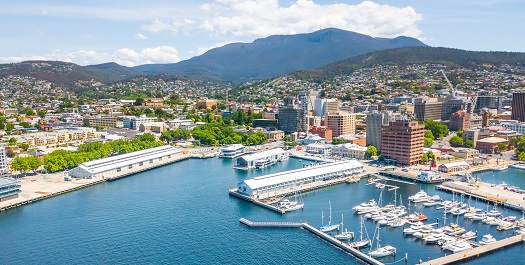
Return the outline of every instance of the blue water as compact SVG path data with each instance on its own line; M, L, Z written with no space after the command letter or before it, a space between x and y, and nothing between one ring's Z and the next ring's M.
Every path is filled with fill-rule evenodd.
M315 226L321 225L321 210L324 210L325 223L328 219L328 200L332 205L334 222L339 222L343 213L347 229L357 232L359 228L359 219L350 208L365 200L379 197L380 191L372 186L364 186L365 182L339 185L303 194L305 211L292 212L283 216L241 200L228 196L228 189L235 187L238 182L253 176L300 168L303 164L294 158L259 171L238 171L231 168L233 161L215 158L203 160L188 160L131 176L117 181L105 183L5 212L0 214L0 264L182 264L321 264L328 263L363 264L350 256L305 231L298 229L251 229L239 224L239 218L244 217L254 221L306 221ZM382 228L381 233L382 245L390 244L397 247L399 255L381 260L388 263L399 259L407 252L411 265L422 259L441 257L445 253L437 246L426 246L421 242L402 235L401 229ZM491 264L502 261L511 264L518 264L524 247L520 245L472 261L468 264ZM520 172L510 171L484 174L482 180L492 178L498 181L502 179L509 184L525 186ZM406 201L406 197L415 193L421 188L431 194L438 193L441 197L450 198L451 194L434 192L434 186L401 184L399 191ZM489 232L500 240L510 232L503 233L479 224L469 224L469 229L476 230L482 235ZM442 212L433 209L411 206L412 210L423 211L433 223L437 218L442 222ZM371 238L374 232L374 223L366 220L366 226ZM385 191L383 197L385 202L389 202L394 194ZM522 215L508 210L502 210L505 215ZM487 207L484 203L479 202L477 207Z

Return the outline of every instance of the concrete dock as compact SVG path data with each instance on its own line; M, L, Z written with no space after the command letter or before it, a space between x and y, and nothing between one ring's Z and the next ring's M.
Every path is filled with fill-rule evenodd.
M303 223L297 222L253 222L244 218L242 218L238 221L243 224L249 227L264 228L301 228L303 227Z
M476 258L487 253L501 249L524 241L525 237L524 235L518 235L497 241L494 243L474 248L470 250L458 253L453 254L439 258L435 259L422 263L426 265L437 264L446 264L461 263L465 262L470 259Z
M242 217L239 221L243 224L249 227L265 228L302 228L340 249L348 253L362 261L368 264L375 265L382 265L384 264L375 259L360 251L349 246L343 242L323 232L312 226L307 223L291 222L253 222Z
M446 182L436 187L437 189L456 193L461 194L482 200L490 202L497 203L502 206L516 210L523 211L525 210L525 199L524 201L525 194L522 194L503 189L505 187L498 185L493 185L486 183L480 182L475 186L470 185L465 182L453 181L455 182Z
M114 174L107 175L102 178L85 179L77 178L73 178L69 181L64 180L64 176L65 171L48 174L38 174L34 176L28 176L20 179L21 191L18 198L0 202L0 212L4 211L53 197L105 182L109 180L114 180L152 169L190 158L190 155L185 154L181 154L172 157L171 159L161 161L157 161L151 164L144 165L143 167L137 167L130 169L126 169Z

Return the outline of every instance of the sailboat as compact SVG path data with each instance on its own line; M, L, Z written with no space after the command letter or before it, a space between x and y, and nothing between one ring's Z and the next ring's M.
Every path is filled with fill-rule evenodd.
M320 227L319 228L320 231L325 232L330 232L339 229L339 224L331 224L332 218L332 214L331 203L329 200L329 212L330 210L329 217L329 221L327 225L324 225L324 213L322 210L322 226Z
M388 245L383 247L381 247L380 243L380 239L379 235L380 227L381 226L377 225L376 232L377 236L376 238L377 242L376 244L376 248L372 250L372 249L368 252L369 256L376 258L377 257L383 257L396 254L396 248L392 246Z
M360 232L359 241L355 241L351 243L347 244L351 247L356 248L366 247L370 246L371 241L370 240L368 237L368 234L365 226L366 239L363 239L363 229L364 225L363 220L364 220L363 216L361 216L360 223Z
M334 236L336 239L343 240L350 240L354 238L354 233L352 232L347 231L347 229L344 230L344 231L339 234L338 234ZM341 231L343 230L344 224L343 219L343 215L342 213L341 226Z

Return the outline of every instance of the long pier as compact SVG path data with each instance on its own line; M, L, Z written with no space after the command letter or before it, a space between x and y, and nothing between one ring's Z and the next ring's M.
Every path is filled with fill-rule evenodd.
M375 265L384 265L384 264L360 251L349 246L343 242L323 232L312 226L307 223L291 222L253 222L242 217L239 221L243 224L249 227L264 228L302 228L307 231L313 234L327 242L368 264Z
M504 207L519 211L525 211L525 202L523 202L524 207L520 204L520 200L523 195L521 194L513 193L513 192L488 186L484 183L482 183L481 191L479 187L473 187L469 186L465 183L457 182L447 182L435 187L439 190L465 195L473 197L483 201L496 203ZM519 197L518 199L512 198L510 196Z
M251 202L255 204L263 207L281 214L285 214L286 213L285 210L279 208L269 204L262 202L251 197L238 192L236 188L234 188L229 190L229 195L246 201Z
M297 222L253 222L244 218L241 218L239 222L249 227L264 228L301 228L303 227L303 223Z
M462 252L453 254L439 258L435 259L422 263L426 265L437 264L451 264L461 262L465 262L470 259L472 259L491 252L519 243L522 243L525 239L525 235L517 235L501 240L497 241L494 243L478 247Z

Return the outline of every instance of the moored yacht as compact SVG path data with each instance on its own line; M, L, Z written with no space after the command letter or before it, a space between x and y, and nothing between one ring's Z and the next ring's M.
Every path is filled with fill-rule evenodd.
M487 234L482 237L482 238L479 242L480 245L485 245L490 244L496 242L496 240L492 235L488 234Z
M445 245L447 246L442 248L448 250L449 250L453 252L453 253L457 253L472 249L473 248L471 244L465 241L458 241L451 244Z
M425 201L431 198L425 191L421 190L420 191L413 195L408 197L409 200L412 201L416 202L421 201Z

